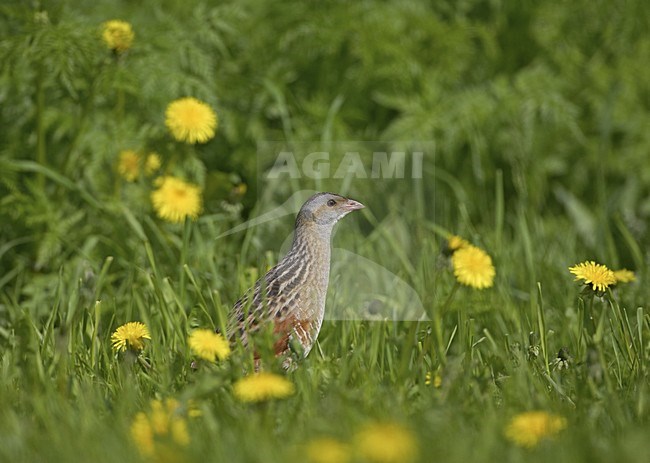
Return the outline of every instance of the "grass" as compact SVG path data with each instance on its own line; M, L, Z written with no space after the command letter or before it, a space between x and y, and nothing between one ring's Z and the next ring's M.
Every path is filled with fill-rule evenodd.
M181 405L167 420L186 422L190 445L181 445L168 435L158 441L164 461L307 461L307 445L324 436L335 439L352 462L381 461L364 453L361 434L376 422L397 427L372 442L389 461L405 461L415 447L414 461L643 462L650 453L649 387L650 333L648 254L647 76L649 55L645 2L630 2L626 9L582 3L557 5L472 3L463 5L357 2L345 8L324 1L306 8L299 2L266 3L250 0L218 4L169 0L162 2L44 2L37 7L19 2L1 6L0 61L8 64L0 75L0 342L0 461L147 462L132 434L139 413L150 413L152 400L174 399ZM294 371L284 372L278 360L266 354L264 368L289 380L296 390L287 398L252 404L237 400L232 387L251 370L252 354L236 347L227 361L200 362L187 346L193 328L223 329L232 304L282 253L293 225L292 214L229 234L231 229L311 189L336 191L353 197L368 206L337 224L326 318L316 346ZM332 174L346 149L412 152L419 145L412 140L428 140L422 179L303 178L270 184L263 177L279 148L332 152ZM200 185L204 209L196 220L173 225L159 218L150 204L156 178L144 175L129 183L116 172L120 150L160 153L163 172ZM220 117L216 137L204 145L186 145L171 138L163 123L168 102L188 94L208 103ZM493 287L479 291L457 283L443 250L446 233L458 234L490 254L497 272ZM596 297L572 277L567 268L587 259L634 270L637 279ZM560 433L530 448L519 446L504 433L514 416L537 409L567 421ZM97 34L102 22L118 16L134 24L134 47L122 56L107 50ZM114 329L130 321L143 321L152 335L142 353L116 353L110 346ZM426 317L401 317L407 307ZM401 458L386 456L402 444Z
M648 296L646 288L638 282L622 286L602 299L582 294L566 268L582 258L566 245L576 240L553 241L538 230L525 237L505 234L502 247L489 248L496 264L497 278L494 288L481 291L455 285L451 271L440 263L440 249L427 221L412 232L430 236L420 247L399 250L407 256L413 273L405 272L397 252L390 256L380 255L373 240L358 240L364 218L349 218L339 225L336 247L350 246L359 255L399 272L420 294L430 322L377 321L325 321L317 348L288 378L296 387L295 396L261 406L239 403L232 395L232 386L250 360L239 351L230 360L192 370L187 338L193 326L218 327L241 289L253 281L245 270L237 266L237 255L214 256L216 247L204 232L218 226L219 218L205 216L180 228L159 224L158 233L167 238L155 252L147 240L141 242L143 258L121 263L126 269L116 270L113 256L80 268L61 268L46 307L47 316L35 317L5 291L2 297L3 312L11 324L2 329L8 345L2 352L1 459L17 461L60 461L75 458L102 461L139 461L138 453L129 436L132 419L153 398L175 398L184 403L191 400L203 413L189 422L191 445L183 452L189 460L209 457L215 461L281 460L295 458L296 449L316 436L334 436L346 441L368 422L387 421L405 424L419 441L421 462L434 458L449 461L580 459L640 461L647 452L648 342L650 317L642 303ZM504 438L503 431L512 415L529 410L543 410L567 417L568 426L559 437L531 450L519 449ZM110 334L118 325L134 320L144 321L153 336L142 354L150 368L110 349ZM562 346L572 355L567 370L552 366ZM528 254L541 278L532 284L525 262ZM427 372L437 372L442 380L440 387L424 384ZM590 332L588 313L596 315L596 329ZM375 240L385 247L400 246L381 237ZM175 263L161 264L159 256L170 256ZM481 236L489 244L495 234ZM345 274L332 277L354 279ZM277 364L271 369L282 374Z

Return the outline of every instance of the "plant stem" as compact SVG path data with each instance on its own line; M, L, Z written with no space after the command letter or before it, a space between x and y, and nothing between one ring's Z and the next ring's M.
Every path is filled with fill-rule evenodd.
M37 161L40 165L45 166L47 161L46 152L45 127L44 121L45 105L45 92L43 72L39 71L36 81L36 93L35 97L36 107L36 133L37 137L36 144L36 151ZM45 178L43 174L39 172L37 179L40 190L43 189L45 185Z
M435 339L435 345L437 350L437 354L442 364L446 364L446 353L445 342L443 338L443 324L442 319L450 304L459 286L458 281L456 280L451 290L444 303L439 308L439 310L434 310L432 317L432 326Z
M444 313L448 308L448 307L452 301L454 296L456 293L459 286L459 284L457 280L456 280L453 287L444 303L441 307L441 312Z
M593 308L595 296L592 292L591 296L589 306L587 313L588 318L591 322L592 332L592 341L595 334L596 334L597 328L593 312Z
M116 119L120 126L124 119L125 98L123 89L119 88L117 92L116 111Z
M95 76L90 83L88 93L82 106L81 107L81 112L77 128L68 148L65 158L66 159L65 164L64 171L67 175L71 175L70 171L79 157L79 154L74 154L87 124L88 116L93 106L96 86L97 76ZM97 75L102 71L100 70Z
M189 244L191 235L191 226L192 224L190 219L186 218L184 222L183 229L183 235L180 259L180 276L179 280L180 292L180 299L182 304L186 303L185 302L186 282L187 277L186 275L185 266L187 262L187 257L189 248Z

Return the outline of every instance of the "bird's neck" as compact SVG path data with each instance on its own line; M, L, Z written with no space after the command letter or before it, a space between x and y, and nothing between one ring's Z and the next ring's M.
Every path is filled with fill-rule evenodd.
M311 308L314 312L308 315L314 322L319 329L324 317L325 301L329 283L330 263L332 226L327 227L311 223L296 227L293 244L290 253L287 257L298 264L303 273L304 283L310 292L309 296L312 300Z
M291 252L303 254L312 259L316 259L316 262L321 262L329 268L330 261L332 225L322 225L312 222L299 224L296 228Z

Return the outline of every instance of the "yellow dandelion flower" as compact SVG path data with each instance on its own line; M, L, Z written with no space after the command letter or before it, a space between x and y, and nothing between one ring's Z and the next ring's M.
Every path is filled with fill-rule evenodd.
M169 455L175 447L185 447L191 443L186 420L180 413L181 407L179 402L174 399L167 399L163 402L159 400L152 400L148 411L137 413L131 425L131 437L141 454L148 457Z
M195 98L189 97L176 100L169 104L166 110L166 118L165 123L174 138L179 141L192 144L199 143L204 143L213 138L218 124L218 119L216 114L209 105Z
M425 376L425 385L432 385L436 388L440 388L442 384L442 380L441 376L437 373L436 372L435 377L431 372L427 372Z
M446 246L449 254L453 254L457 250L470 245L468 241L456 235L451 235L447 240L447 244Z
M285 398L293 394L295 389L293 383L284 377L271 373L261 372L261 373L250 375L241 379L234 384L234 394L240 401L247 402L259 402L271 399L278 399Z
M636 276L634 272L627 269L621 269L619 270L613 271L615 279L616 279L616 283L627 283L631 282L636 281Z
M246 194L248 188L246 183L239 183L238 185L234 186L232 190L232 194L237 197L240 197Z
M190 418L195 418L203 415L203 413L199 407L194 401L190 399L187 404L187 413Z
M604 265L595 263L594 261L587 261L568 268L569 271L576 276L575 281L584 280L584 284L587 285L591 284L594 291L604 292L609 286L615 284L617 281L614 273Z
M112 347L118 351L124 351L128 348L134 351L141 351L144 347L144 339L151 339L148 329L142 322L129 322L117 328L111 337Z
M229 356L231 351L228 343L223 336L208 329L197 329L192 332L189 338L189 344L192 351L199 357L209 361L213 362L217 359L224 360Z
M306 460L310 463L348 463L351 459L352 454L349 445L330 437L320 437L312 440L305 445L304 450Z
M169 434L170 416L174 414L179 407L179 404L177 400L169 398L164 403L159 400L152 400L150 404L149 420L154 433L158 435L164 435Z
M119 154L117 169L118 173L128 182L133 182L138 178L141 164L141 158L139 154L132 150L122 150Z
M201 195L199 187L174 177L167 176L159 178L156 182L158 187L151 195L153 206L160 218L175 223L181 222L187 217L195 219L201 211L202 205Z
M118 53L123 52L130 48L135 36L130 23L119 20L111 20L104 23L103 22L102 35L103 40L108 48Z
M558 434L567 427L567 422L565 418L557 415L550 414L544 411L532 411L519 414L512 418L506 427L504 432L507 439L522 447L529 448L535 447L542 439L552 437Z
M160 156L156 152L152 152L147 155L144 164L144 171L146 175L150 176L154 174L155 172L159 170L162 164Z
M182 419L177 419L172 421L170 426L172 439L176 444L183 446L187 446L190 442L190 438L189 433L187 428L187 424L186 420Z
M141 454L145 456L151 456L155 453L154 440L154 433L147 415L143 412L139 412L135 417L131 425L131 437Z
M454 252L451 259L455 275L459 283L478 289L482 289L492 287L494 282L495 272L491 257L483 250L472 245L467 245Z
M418 444L413 434L407 429L400 425L392 423L375 423L366 426L356 435L355 440L356 446L360 455L366 460L375 463L407 463L415 460L418 455Z

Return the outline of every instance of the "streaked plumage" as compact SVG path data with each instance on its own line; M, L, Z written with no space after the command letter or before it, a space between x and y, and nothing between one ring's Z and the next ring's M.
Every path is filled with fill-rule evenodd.
M235 305L230 315L228 325L228 334L231 339L239 338L244 346L249 346L249 337L272 323L275 338L274 349L277 356L288 353L294 340L299 342L304 356L308 354L316 340L323 321L330 267L331 233L336 222L353 210L362 209L363 205L353 200L331 193L318 193L305 202L296 219L293 244L287 255L251 288L247 291Z

